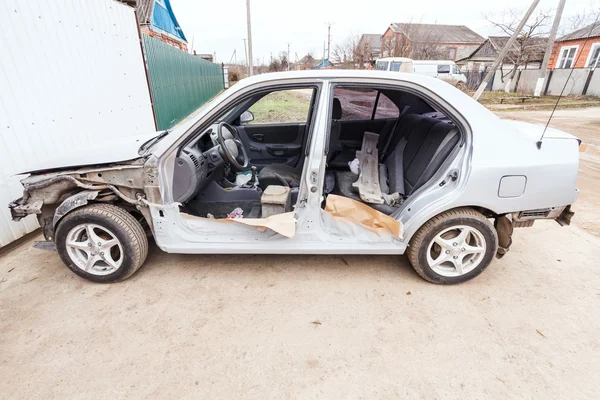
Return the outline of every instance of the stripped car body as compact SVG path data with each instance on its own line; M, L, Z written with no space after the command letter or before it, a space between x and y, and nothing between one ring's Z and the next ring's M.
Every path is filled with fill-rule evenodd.
M32 169L23 181L24 196L9 205L14 220L36 213L47 240L56 240L56 228L76 210L84 210L95 204L115 204L139 220L163 251L178 253L245 253L402 254L422 242L445 267L436 273L415 269L426 279L440 283L454 283L474 277L489 261L489 255L504 255L510 245L513 228L530 226L537 219L554 219L562 225L570 222L570 206L577 198L578 141L574 136L549 128L541 148L535 147L544 127L503 121L448 83L419 75L364 71L305 71L262 75L243 80L208 103L169 132L124 139L83 152L79 151ZM234 185L227 177L233 169L227 153L237 153L235 146L248 150L266 157L295 163L295 179L281 179L284 185L292 183L293 212L287 208L280 219L251 218L251 205L245 222L228 219L211 219L210 207L225 203L230 209L247 198L260 203L263 166L257 183ZM292 125L300 144L268 144L260 150L271 129L280 133L279 139L288 136L289 125L247 126L239 117L269 92L311 90L306 124ZM371 119L360 121L362 132L348 131L359 123L336 118L337 89L364 94L366 89L378 91ZM354 196L337 189L348 167L332 158L335 149L362 158L368 153L371 166L354 179L354 187L371 192L371 196ZM431 237L423 233L424 227L440 229L451 220L460 239L460 232L469 237L461 251L448 247L448 261L437 243L447 246L448 226ZM378 121L376 110L381 95L399 107L396 117ZM407 167L407 157L417 160L424 158L415 179L409 181L412 166ZM465 272L449 270L463 257L471 262ZM391 190L396 175L407 181L407 190ZM425 263L425 253L414 253L410 262ZM334 192L326 190L327 177L335 174ZM395 143L395 135L404 129L411 132ZM496 228L484 220L496 219ZM447 145L443 158L439 150ZM341 136L333 133L341 128Z

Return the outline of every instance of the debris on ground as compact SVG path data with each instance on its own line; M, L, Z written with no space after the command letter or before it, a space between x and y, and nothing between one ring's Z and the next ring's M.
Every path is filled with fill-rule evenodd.
M537 329L536 328L536 332L543 337L546 338L546 337L542 332Z
M319 320L315 320L315 321L310 322L315 325L321 325L321 322Z
M230 219L234 219L243 218L243 209L239 207L236 207L231 213L227 214L227 218Z

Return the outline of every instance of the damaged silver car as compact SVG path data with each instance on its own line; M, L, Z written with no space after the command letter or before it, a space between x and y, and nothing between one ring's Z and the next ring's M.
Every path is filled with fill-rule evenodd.
M480 274L493 260L508 251L514 228L531 226L538 219L554 219L563 226L571 221L570 205L577 199L578 139L564 132L549 128L541 141L543 127L502 120L456 88L441 81L417 75L374 71L306 71L259 75L237 83L170 130L75 150L31 169L23 181L24 195L9 205L15 221L36 214L46 239L55 243L60 258L75 273L94 282L114 282L128 278L145 262L151 237L160 249L171 253L332 254L406 254L418 274L430 282L451 284L466 281Z

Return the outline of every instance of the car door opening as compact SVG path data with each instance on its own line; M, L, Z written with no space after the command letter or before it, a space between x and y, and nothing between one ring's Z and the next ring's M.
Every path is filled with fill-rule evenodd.
M408 91L372 88L363 86L357 87L334 87L330 132L328 146L325 192L354 199L388 215L399 209L404 200L429 181L446 161L461 140L461 131L449 116L437 110L421 97Z
M306 149L318 91L316 86L285 88L263 91L241 101L227 110L194 139L185 144L175 162L173 185L174 199L181 204L181 212L192 216L219 219L259 219L292 212L298 198L299 185L306 154Z

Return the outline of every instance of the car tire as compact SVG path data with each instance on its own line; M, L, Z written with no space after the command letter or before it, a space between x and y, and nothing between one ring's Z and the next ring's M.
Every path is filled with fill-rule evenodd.
M497 250L498 242L497 234L492 224L485 216L471 208L461 208L442 213L431 219L422 226L411 239L407 253L410 262L417 273L427 281L440 284L455 284L464 282L477 276L490 264Z
M91 281L101 283L110 283L125 280L138 270L145 261L148 251L148 240L143 228L139 222L127 211L117 206L110 204L92 204L75 210L64 217L59 223L56 229L55 242L58 253L64 263L76 274Z
M457 88L462 91L466 91L466 85L462 82L460 82L456 84L456 88Z

